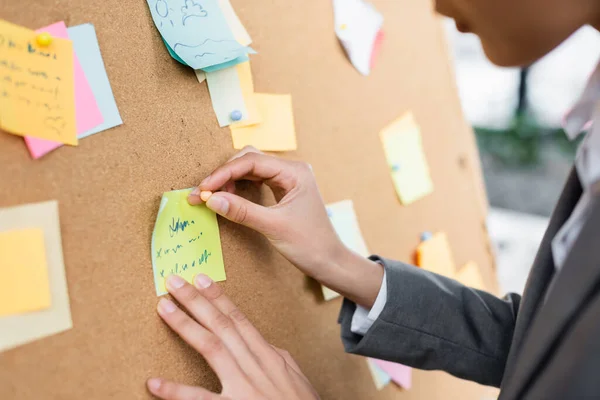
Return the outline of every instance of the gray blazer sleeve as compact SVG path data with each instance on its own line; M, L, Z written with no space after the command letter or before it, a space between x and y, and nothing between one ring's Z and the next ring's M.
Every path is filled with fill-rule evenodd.
M485 292L469 288L453 280L410 265L373 256L371 259L385 265L387 281L387 302L379 317L364 336L351 333L351 320L357 305L345 298L339 317L342 341L347 352L401 363L415 368L427 370L442 370L460 378L474 381L485 385L500 386L513 334L520 299L519 295L511 294L502 299Z

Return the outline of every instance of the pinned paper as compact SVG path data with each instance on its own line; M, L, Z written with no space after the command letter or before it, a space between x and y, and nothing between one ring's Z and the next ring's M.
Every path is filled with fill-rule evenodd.
M453 256L451 250L450 245L444 232L438 232L429 239L419 244L416 251L417 259L417 265L424 269L450 278L454 278L456 271Z
M475 289L482 290L487 290L482 276L478 266L474 261L470 261L464 266L456 273L455 279L464 285Z
M4 232L0 232L0 273L2 277L0 281L0 317L8 315L20 314L28 312L41 310L50 307L51 299L44 243L44 235L42 229L26 229Z
M51 44L41 48L36 41L36 33L28 29L0 20L0 64L0 128L10 133L22 136L26 135L77 146L75 111L73 46L71 41L54 37Z
M90 85L78 58L74 43L73 46L75 50L74 61L75 104L77 133L78 137L85 132L98 126L103 122L103 118ZM32 157L36 159L61 146L62 143L26 136L25 141ZM46 32L53 36L65 39L69 39L69 35L65 23L61 21L52 25L37 30L36 32Z
M367 364L377 390L381 390L390 383L391 379L390 375L384 371L376 364L374 359L367 358Z
M363 75L369 75L374 57L374 50L378 45L378 37L380 42L382 38L380 34L383 21L383 16L370 4L362 0L333 0L335 32L341 44L344 48L353 66Z
M232 6L229 0L218 0L218 3L222 12L235 39L243 46L249 46L252 41L250 36L241 22L238 16Z
M201 69L233 60L247 53L249 48L240 44L233 35L219 5L218 0L147 0L152 16L155 25L164 39L172 50L188 65L194 69Z
M414 120L412 113L407 113L393 122L382 130L380 134L388 164L396 191L402 204L407 205L433 192L433 183L431 179L422 143L420 129Z
M374 363L386 373L390 375L392 381L408 391L412 386L412 368L401 364L383 360L373 359Z
M291 95L285 95L265 94L255 93L255 98L259 114L262 119L261 123L256 125L241 127L230 126L234 148L241 149L247 145L251 145L261 150L268 151L291 151L297 148L292 105Z
M361 231L358 222L352 200L344 200L339 202L333 203L326 206L328 217L333 226L336 233L345 246L365 258L370 255ZM330 300L339 296L338 293L322 285L323 296L326 301Z
M0 209L0 231L6 232L16 230L39 229L43 231L44 246L47 265L47 272L50 289L51 299L49 308L19 315L4 316L0 318L0 352L29 342L70 329L72 325L62 251L60 228L57 202L51 200L50 202L40 203Z
M179 275L191 284L194 277L199 273L206 274L215 281L221 281L226 280L219 231L216 215L204 205L192 206L188 204L187 197L192 189L186 189L163 193L161 202L152 237L152 261L156 291L159 296L167 293L164 280L171 274Z
M262 119L255 96L252 75L249 61L237 65L236 68L238 75L238 77L247 112L246 118L243 118L240 122L236 122L230 125L236 128L253 125L261 123Z

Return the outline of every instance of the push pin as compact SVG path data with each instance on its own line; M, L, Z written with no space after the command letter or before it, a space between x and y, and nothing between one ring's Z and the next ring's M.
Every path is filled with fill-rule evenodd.
M426 241L432 238L432 233L428 231L426 231L421 233L421 241Z
M393 164L391 168L393 172L398 172L401 168L400 164Z
M242 115L241 111L237 110L235 110L230 113L230 117L232 121L239 121L242 119Z
M37 44L42 47L46 47L50 45L52 42L53 38L49 33L45 32L44 32L37 35L36 40Z

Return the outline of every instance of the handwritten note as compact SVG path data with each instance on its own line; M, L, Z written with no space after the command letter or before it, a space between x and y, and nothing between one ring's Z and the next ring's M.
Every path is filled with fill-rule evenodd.
M179 275L191 283L195 275L202 273L207 275L215 281L221 281L226 279L218 225L215 213L204 206L190 206L186 200L191 188L164 193L161 202L152 237L152 258L156 291L159 296L167 293L165 286L165 278L172 274Z
M396 191L402 204L407 205L433 192L433 185L423 148L420 129L414 120L412 113L407 113L393 122L382 130L380 134L388 164Z
M155 25L164 39L172 50L188 65L194 69L202 69L206 67L223 63L235 59L248 52L248 48L240 44L234 36L219 6L218 0L147 0Z
M28 135L71 145L77 145L75 110L73 48L71 41L55 37L48 47L39 47L36 42L36 34L31 30L0 20L0 128L10 133L22 136Z
M268 151L288 151L295 150L297 147L291 95L280 95L255 93L254 96L258 110L258 113L262 119L261 123L249 126L238 127L234 126L230 126L234 148L241 149L247 145L251 145L261 150Z
M429 239L420 243L417 248L416 252L417 260L417 265L427 270L450 278L454 278L456 270L452 253L451 248L446 235L444 232L438 232Z
M77 133L79 138L85 132L97 127L103 122L103 118L88 80L77 56L77 50L74 43L73 46L75 48L74 63L74 73L75 95ZM33 159L37 159L62 145L62 143L45 140L26 136L25 141ZM37 30L36 32L46 32L50 34L54 37L69 39L69 35L65 23L61 21L52 25Z
M487 290L482 276L478 266L474 261L470 261L465 265L459 269L459 270L456 274L455 279L464 285L475 289L482 290Z
M336 233L344 245L353 251L366 258L370 255L361 231L355 211L352 200L344 200L339 202L328 204L326 207L329 219L333 226ZM337 292L322 286L323 297L327 301L340 296Z
M51 304L51 299L44 243L44 232L40 229L23 229L4 232L0 232L0 271L2 278L0 282L0 316L19 314L48 308Z

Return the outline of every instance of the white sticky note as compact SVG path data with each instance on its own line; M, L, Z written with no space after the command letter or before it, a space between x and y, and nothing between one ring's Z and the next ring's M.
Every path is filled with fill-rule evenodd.
M243 91L236 66L235 66L211 72L206 72L206 78L214 111L217 117L219 125L222 127L227 126L235 122L231 118L231 112L238 110L241 114L242 120L246 118L248 113L245 103Z
M200 70L194 70L196 76L199 83L201 83L205 81L206 79L206 75L204 71Z
M0 209L0 231L37 228L43 230L51 298L51 305L47 309L20 315L13 315L0 318L0 351L10 349L72 328L72 323L62 249L62 244L57 201L32 204Z
M344 200L339 202L333 203L326 206L327 213L336 233L344 245L353 251L366 258L370 255L358 223L352 200ZM326 300L330 300L339 296L339 294L332 290L322 286L323 295Z
M381 29L383 22L383 16L370 4L362 0L333 0L335 31L351 62L354 66L361 74L366 75L370 74L371 64L371 58L378 34Z

